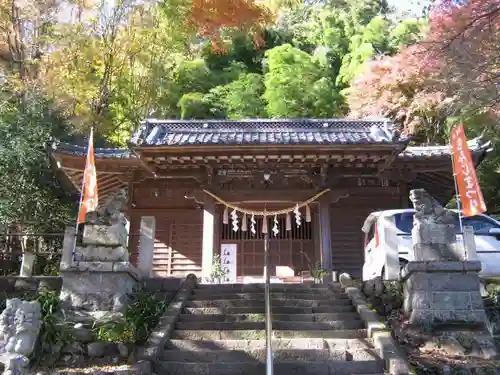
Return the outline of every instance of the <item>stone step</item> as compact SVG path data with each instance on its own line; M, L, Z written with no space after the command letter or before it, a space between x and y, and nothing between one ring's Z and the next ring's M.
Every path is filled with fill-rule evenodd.
M266 308L261 303L258 307L252 304L250 306L238 307L186 307L184 310L184 314L198 315L203 314L264 314ZM354 308L351 304L341 305L316 307L289 307L272 305L272 314L307 314L330 313L350 312L354 312Z
M303 331L342 330L358 329L363 328L363 323L358 319L352 319L350 320L322 322L303 322L281 321L273 321L272 326L273 330ZM246 322L176 322L176 330L259 330L265 330L265 321L248 321Z
M373 345L372 339L365 338L359 339L355 339L335 338L331 339L315 338L281 338L272 340L272 346L273 350L286 349L318 349L341 350L354 350L371 349ZM194 351L201 350L205 351L218 350L245 350L250 351L264 349L266 348L266 342L264 339L258 340L181 340L173 339L166 342L165 349L170 350L190 350Z
M255 321L264 321L265 317L264 313L258 314L260 313L254 314L251 313L247 314L181 314L179 320L181 322L232 322ZM339 313L315 314L272 314L272 321L283 321L306 322L326 322L338 320L343 320L358 319L358 315L353 312L343 312Z
M206 351L200 348L194 351L186 350L168 350L164 351L160 359L161 361L210 363L221 362L233 362L237 361L246 362L256 362L265 363L266 359L266 348L251 350L218 350ZM275 364L285 360L307 361L368 361L379 360L380 358L373 350L358 350L350 351L342 350L316 349L273 349L273 359Z
M313 300L277 298L272 298L271 303L272 307L328 307L342 305L351 305L351 301L348 299L334 299L321 301ZM243 307L247 306L254 307L264 307L264 299L252 301L253 300L234 299L236 300L229 299L227 300L192 300L187 302L186 307Z
M383 373L384 366L384 362L380 360L366 361L315 361L289 360L274 363L274 375L351 375L355 373ZM206 363L184 362L160 362L155 367L155 372L166 375L248 375L265 374L265 364L253 362L228 362Z
M263 301L265 297L264 293L227 293L223 294L219 293L218 294L208 293L195 293L189 298L192 300L202 301L203 300L236 300L238 299L250 301ZM326 301L331 300L348 299L347 295L328 293L271 293L271 299L276 299L308 300Z
M329 292L333 290L343 292L343 288L337 283L332 285L327 286L323 284L314 284L310 285L300 284L271 284L271 292L283 292L294 291ZM203 291L208 290L214 292L241 292L264 291L265 285L263 284L200 284L194 291Z
M280 285L282 286L271 288L270 291L272 293L282 293L311 294L320 295L318 294L344 293L344 289L334 288L336 287L330 288L298 288L290 287L286 285ZM195 289L192 291L194 294L198 294L203 295L212 293L213 294L247 293L264 293L265 289L264 287L253 287L246 285L248 286L229 288L215 288Z
M203 340L261 340L265 338L265 330L260 330L175 330L172 335L172 339ZM273 338L309 338L338 339L362 339L367 337L367 329L356 329L342 330L338 330L292 331L273 330Z

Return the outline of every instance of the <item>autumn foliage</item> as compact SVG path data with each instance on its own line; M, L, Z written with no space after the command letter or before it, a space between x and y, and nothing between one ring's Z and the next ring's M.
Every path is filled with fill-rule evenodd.
M404 49L401 53L376 59L368 63L363 74L353 81L349 90L348 101L351 117L360 118L376 115L390 118L402 125L405 134L417 134L425 132L423 141L430 142L439 139L443 130L443 126L454 98L442 88L435 72L422 62L425 60L425 52L421 46L412 46Z
M242 30L250 33L254 35L258 44L259 38L258 32L261 26L271 20L271 12L264 6L256 4L254 0L192 0L190 20L200 35L211 39L214 44L219 46L221 41L220 33L222 29Z
M399 122L407 133L417 134L425 128L427 142L441 141L446 132L445 125L448 116L462 113L466 111L493 112L500 114L500 93L498 89L500 82L500 2L496 0L470 0L461 4L451 0L444 0L433 9L430 15L428 28L418 44L404 48L393 56L385 56L368 63L363 73L355 79L349 91L348 100L352 117L361 117L369 115L382 115Z
M500 104L498 88L500 81L500 2L496 0L470 0L460 4L447 0L441 3L430 15L429 30L424 45L431 60L439 62L441 75L448 88L456 92L465 104L477 107L485 106L500 114Z

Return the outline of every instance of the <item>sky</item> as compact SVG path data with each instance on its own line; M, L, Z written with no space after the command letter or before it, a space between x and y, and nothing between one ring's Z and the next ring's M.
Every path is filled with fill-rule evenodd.
M388 0L389 5L396 7L397 11L403 13L408 12L413 15L420 16L422 12L422 8L430 3L430 0Z

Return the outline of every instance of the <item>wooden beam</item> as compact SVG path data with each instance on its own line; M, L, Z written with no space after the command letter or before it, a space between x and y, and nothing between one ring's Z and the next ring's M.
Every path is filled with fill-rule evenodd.
M309 198L318 192L317 190L298 191L296 190L241 190L226 191L214 190L213 193L225 200L234 204L245 202L250 203L261 203L270 201L275 202L294 203L301 202Z
M361 145L351 144L329 145L279 145L250 145L244 144L242 145L193 145L171 146L164 145L158 146L143 146L135 147L134 151L142 155L147 156L162 154L166 154L174 155L191 153L195 154L206 155L209 150L211 154L224 153L241 154L242 150L246 153L260 153L258 152L273 150L273 153L281 154L286 153L295 153L300 152L313 153L354 152L363 153L370 152L389 153L400 146L391 144L365 144Z

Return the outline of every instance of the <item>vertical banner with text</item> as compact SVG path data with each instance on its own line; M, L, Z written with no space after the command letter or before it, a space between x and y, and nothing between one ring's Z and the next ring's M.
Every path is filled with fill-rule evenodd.
M84 223L86 215L88 212L96 210L98 205L98 197L97 176L94 156L93 137L93 130L91 130L88 147L85 167L83 179L80 204L77 224Z
M475 167L467 143L467 139L462 125L456 125L451 132L451 146L453 162L453 171L457 189L457 194L461 202L462 216L468 217L483 213L487 210L477 177Z

